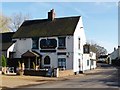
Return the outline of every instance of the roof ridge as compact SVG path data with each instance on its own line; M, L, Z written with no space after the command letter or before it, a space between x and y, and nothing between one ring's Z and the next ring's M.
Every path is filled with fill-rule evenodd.
M75 18L80 17L82 16L68 16L70 17L64 16L66 17L58 17L54 19L62 19L71 18ZM45 20L49 20L47 19L33 19L29 20L25 20L24 22L29 21L36 21Z

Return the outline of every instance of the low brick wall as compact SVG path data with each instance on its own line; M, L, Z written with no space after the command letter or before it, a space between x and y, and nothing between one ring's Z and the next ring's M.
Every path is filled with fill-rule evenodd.
M62 77L67 76L74 75L74 74L73 70L62 70L64 71L59 71L58 76L58 77Z
M24 70L24 75L25 75L38 76L46 76L47 71L43 70Z

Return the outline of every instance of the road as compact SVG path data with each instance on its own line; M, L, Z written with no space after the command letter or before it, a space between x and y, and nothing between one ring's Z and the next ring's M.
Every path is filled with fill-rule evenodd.
M25 87L28 88L118 88L120 83L118 77L118 70L114 67L112 67L107 65L103 65L103 66L98 68L95 70L90 71L86 72L83 76L77 76L63 80L64 81L56 81L44 84L31 86Z

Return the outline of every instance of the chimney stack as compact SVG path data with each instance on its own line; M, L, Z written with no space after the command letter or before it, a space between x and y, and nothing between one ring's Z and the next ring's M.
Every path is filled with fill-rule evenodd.
M52 11L51 9L49 13L48 11L48 20L53 21L55 17L55 12L53 8Z

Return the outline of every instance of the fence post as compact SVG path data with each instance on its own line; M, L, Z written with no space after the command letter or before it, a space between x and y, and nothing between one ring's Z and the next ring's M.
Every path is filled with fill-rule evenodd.
M59 68L57 68L56 73L56 77L59 77Z

